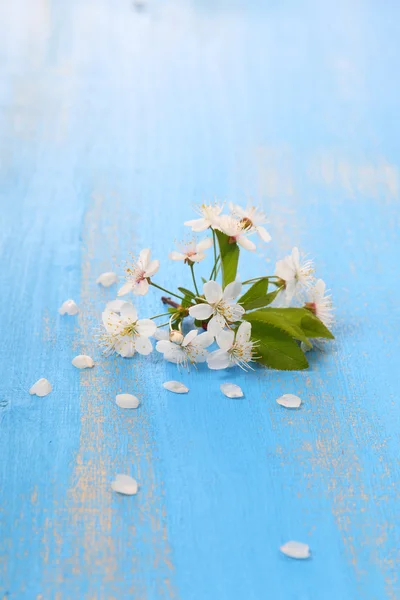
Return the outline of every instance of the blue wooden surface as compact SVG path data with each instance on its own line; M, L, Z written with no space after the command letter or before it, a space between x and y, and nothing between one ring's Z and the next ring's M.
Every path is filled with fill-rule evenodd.
M399 317L399 61L400 7L396 1L250 2L153 0L140 12L127 0L17 0L0 2L1 359L0 364L0 597L17 599L260 600L399 599L399 449L400 411L398 403ZM102 359L93 337L104 301L114 298L115 289L104 291L94 283L101 271L121 270L128 253L150 245L162 262L158 282L168 284L182 268L167 260L167 254L184 234L183 221L192 217L191 204L215 197L241 202L252 197L270 216L273 241L255 260L246 255L239 271L247 278L273 266L295 244L316 258L318 272L330 285L337 310L336 341L326 353L311 357L311 370L301 373L259 371L255 374L202 372L179 376L190 388L189 396L174 396L161 388L162 381L177 378L176 369L155 355L132 360ZM141 491L134 499L114 496L109 485L116 472L131 472L140 481ZM310 561L296 562L281 556L277 548L290 538L310 543L313 555ZM136 393L143 402L133 416L116 408L113 399L118 391ZM296 392L305 400L301 410L292 413L275 404L277 395ZM244 387L244 400L229 400L219 393L219 383L228 379ZM54 384L54 391L45 398L30 397L27 390L41 376ZM82 351L99 360L94 370L77 372L70 360ZM79 318L60 318L57 307L70 296L82 307ZM136 303L142 316L159 312L159 297L154 292Z

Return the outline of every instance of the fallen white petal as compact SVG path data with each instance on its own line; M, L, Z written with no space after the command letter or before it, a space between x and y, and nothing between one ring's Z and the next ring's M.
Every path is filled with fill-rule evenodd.
M128 475L122 474L117 474L114 480L111 484L112 490L120 494L129 495L133 495L137 494L138 488L138 484L135 479Z
M276 402L282 406L286 408L299 408L302 402L302 401L298 396L291 394L285 394L277 399Z
M114 284L118 281L118 277L116 273L112 272L105 272L100 275L96 281L96 283L100 284L104 287L109 287Z
M63 315L67 314L68 315L73 316L79 313L79 309L77 305L74 300L71 299L67 299L61 306L58 310L59 314Z
M185 385L180 382L172 380L173 381L168 381L163 383L163 387L168 390L175 393L187 393L189 390Z
M229 398L236 398L243 397L243 394L244 395L242 390L238 385L229 383L225 383L220 385L220 388L223 394Z
M73 366L74 366L79 369L91 368L95 366L95 364L93 360L90 356L84 355L77 355L72 361Z
M140 403L139 399L135 396L131 394L125 393L121 394L116 395L116 403L120 408L127 409L137 409Z
M122 305L127 301L116 299L112 301L111 301L106 304L106 309L119 313L121 310Z
M310 549L308 545L300 542L294 541L289 541L280 547L281 552L287 556L291 558L298 559L306 559L310 557Z
M169 330L159 329L160 328L156 329L154 333L153 332L153 337L158 341L165 340L169 340Z
M50 382L46 379L45 378L41 378L30 388L29 393L32 395L36 395L40 397L43 397L49 394L52 390L52 386Z

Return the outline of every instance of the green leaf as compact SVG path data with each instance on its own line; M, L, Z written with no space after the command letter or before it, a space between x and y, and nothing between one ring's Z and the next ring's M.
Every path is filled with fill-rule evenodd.
M273 312L278 315L283 315L285 319L291 322L291 323L300 327L305 335L309 338L319 338L334 339L334 335L330 331L310 310L303 308L269 308L264 311Z
M284 331L267 323L258 320L252 321L252 331L251 336L253 340L258 342L256 350L259 357L258 362L273 369L284 370L301 370L305 369L309 366L306 357L295 340L288 334Z
M192 305L193 301L195 298L195 294L191 291L185 288L181 287L177 288L183 295L184 296L182 302L181 301L182 306L186 308Z
M266 293L268 286L268 280L267 278L255 283L238 301L245 309L246 311L258 309L266 307L273 302L283 287L279 287L272 292Z
M229 236L219 231L215 231L218 241L220 251L222 266L222 272L223 286L224 288L230 283L235 280L236 276L239 257L239 248L236 242L232 243L229 242Z
M194 299L196 295L190 290L187 289L182 287L178 287L178 290L185 296L190 297Z
M258 306L255 308L260 308L265 307L272 303L278 295L282 290L282 287L278 287L277 289L270 293L266 294L265 301L263 305L264 306Z
M253 303L265 298L268 288L269 281L267 277L256 282L251 286L248 289L239 299L238 302L242 305L245 310L250 310Z
M267 309L265 310L254 311L244 315L242 318L253 324L253 323L258 321L275 327L283 331L296 340L304 342L310 349L312 346L307 337L300 326L285 318L285 314L276 313L274 309Z
M183 300L181 302L182 307L187 308L191 306L192 304L192 299L187 296L184 296Z

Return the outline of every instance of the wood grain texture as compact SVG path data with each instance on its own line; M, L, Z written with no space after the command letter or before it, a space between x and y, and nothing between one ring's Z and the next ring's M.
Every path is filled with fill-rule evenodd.
M0 2L0 241L2 302L0 308L0 598L31 599L245 600L375 600L400 598L399 564L400 412L398 405L399 315L399 93L398 74L399 5L393 1L252 2L154 0L138 11L129 0L15 0ZM273 242L255 256L244 255L239 272L247 278L273 266L295 244L316 258L318 272L332 288L337 318L335 344L310 357L311 370L297 374L258 370L256 374L200 372L181 375L155 355L132 360L102 359L95 337L102 306L116 291L100 289L95 282L99 273L112 269L122 273L125 259L148 245L162 261L158 281L166 285L182 274L187 285L191 275L166 259L175 239L181 240L194 203L214 197L242 202L253 198L270 216ZM129 470L141 484L136 498L115 497L109 486L115 474ZM279 554L278 547L290 538L310 543L313 559L296 563ZM115 393L128 392L139 395L142 405L132 416L114 406ZM50 379L55 390L46 398L29 397L28 389L40 376ZM274 402L283 393L296 393L305 401L300 411L289 412ZM219 393L221 381L238 382L245 391L244 400L230 400ZM175 396L162 389L161 382L180 377L191 390L186 397ZM152 293L136 302L141 315L160 313L159 295ZM81 351L95 356L96 368L78 373L70 360ZM78 318L59 317L57 308L70 296L82 307Z

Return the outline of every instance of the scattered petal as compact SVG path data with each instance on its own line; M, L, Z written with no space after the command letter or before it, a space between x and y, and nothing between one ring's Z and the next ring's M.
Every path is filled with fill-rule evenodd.
M104 287L109 287L114 284L118 281L118 277L116 273L112 272L105 272L100 275L96 281L96 283L100 284Z
M283 396L279 397L276 401L277 403L286 408L299 408L302 402L302 401L298 396L291 394L284 394Z
M74 300L70 299L67 299L61 306L58 311L60 315L64 315L66 314L70 316L73 316L79 313L79 309L77 305Z
M96 365L95 364L93 360L90 356L86 355L77 355L72 361L73 366L74 366L79 369L92 368Z
M300 542L294 541L289 541L280 547L281 552L287 556L291 558L298 559L306 559L310 557L310 549L308 545Z
M223 394L229 398L236 398L243 397L243 394L244 395L242 390L238 385L229 383L225 383L220 385L220 388Z
M106 304L106 309L113 312L120 313L122 307L125 302L124 300L114 299L116 300L111 301Z
M40 397L43 397L49 394L52 390L52 386L50 382L46 379L45 378L41 378L30 388L29 393L32 395L36 395Z
M137 409L140 403L139 399L135 396L131 394L125 393L121 394L116 395L116 403L120 408L127 409Z
M169 331L164 329L155 329L157 330L153 333L153 337L158 341L163 340L169 340Z
M168 381L163 383L163 387L168 390L172 392L180 394L185 393L187 393L189 390L185 385L180 382L172 380L173 381Z
M111 484L112 490L120 494L127 495L133 495L137 494L138 488L138 484L135 479L128 475L122 474L118 474L115 478Z

